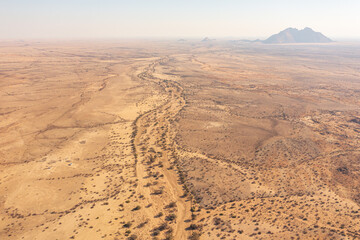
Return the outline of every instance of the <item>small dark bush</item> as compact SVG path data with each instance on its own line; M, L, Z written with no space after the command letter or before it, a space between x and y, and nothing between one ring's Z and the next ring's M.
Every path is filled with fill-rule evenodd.
M141 206L137 205L139 206L136 206L136 207L132 209L132 211L136 211L141 209Z
M132 224L131 222L128 222L124 224L123 227L128 228L130 228Z
M172 221L176 219L176 214L172 213L173 214L169 214L168 217L167 215L165 219L168 221Z

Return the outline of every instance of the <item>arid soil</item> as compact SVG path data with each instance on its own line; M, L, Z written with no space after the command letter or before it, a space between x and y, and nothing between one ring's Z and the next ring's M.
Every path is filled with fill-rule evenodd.
M0 42L0 239L360 239L360 90L359 45L335 43L324 45L276 45L246 44L239 42L114 41L90 42Z

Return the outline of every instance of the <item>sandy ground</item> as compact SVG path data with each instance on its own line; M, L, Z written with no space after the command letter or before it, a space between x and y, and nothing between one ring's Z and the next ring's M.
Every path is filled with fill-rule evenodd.
M359 145L360 118L359 107L360 77L356 52L358 45L322 45L266 46L233 42L219 43L175 42L1 42L0 50L0 239L295 239L360 239L360 184Z
M134 234L140 239L147 239L154 235L174 236L178 239L186 239L187 235L184 229L189 225L185 222L190 214L190 200L185 197L174 170L168 170L169 164L167 148L172 134L168 129L171 120L184 105L179 87L175 84L158 79L151 79L152 65L157 64L158 58L137 58L136 54L139 49L131 50L131 55L125 51L109 58L108 53L116 51L117 47L113 45L88 44L84 49L74 43L58 45L34 43L30 46L12 44L4 45L1 88L1 199L1 238L12 239L116 239L123 239ZM157 159L152 165L147 162L151 152L147 153L148 148L152 148ZM170 215L175 215L168 222L164 219ZM153 230L164 224L162 231ZM162 194L153 194L160 189ZM108 52L99 51L108 48ZM159 122L150 126L150 120L154 123Z

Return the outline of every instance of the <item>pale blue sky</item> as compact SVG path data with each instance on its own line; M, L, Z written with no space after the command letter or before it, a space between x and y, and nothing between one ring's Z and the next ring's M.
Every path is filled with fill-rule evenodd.
M263 38L289 27L303 28L307 26L326 35L335 39L347 38L360 39L360 0L205 0L68 0L0 0L0 39L52 38L120 38L147 37L170 37L181 38L205 36L219 38L223 37L244 38Z

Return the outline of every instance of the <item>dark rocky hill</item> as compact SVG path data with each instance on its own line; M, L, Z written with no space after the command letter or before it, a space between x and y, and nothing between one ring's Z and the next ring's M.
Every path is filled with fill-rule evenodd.
M277 34L275 34L262 42L271 44L272 43L276 44L285 43L325 43L332 42L332 40L325 36L321 33L320 32L316 32L310 28L307 27L302 30L299 30L295 28L288 28L284 30Z

